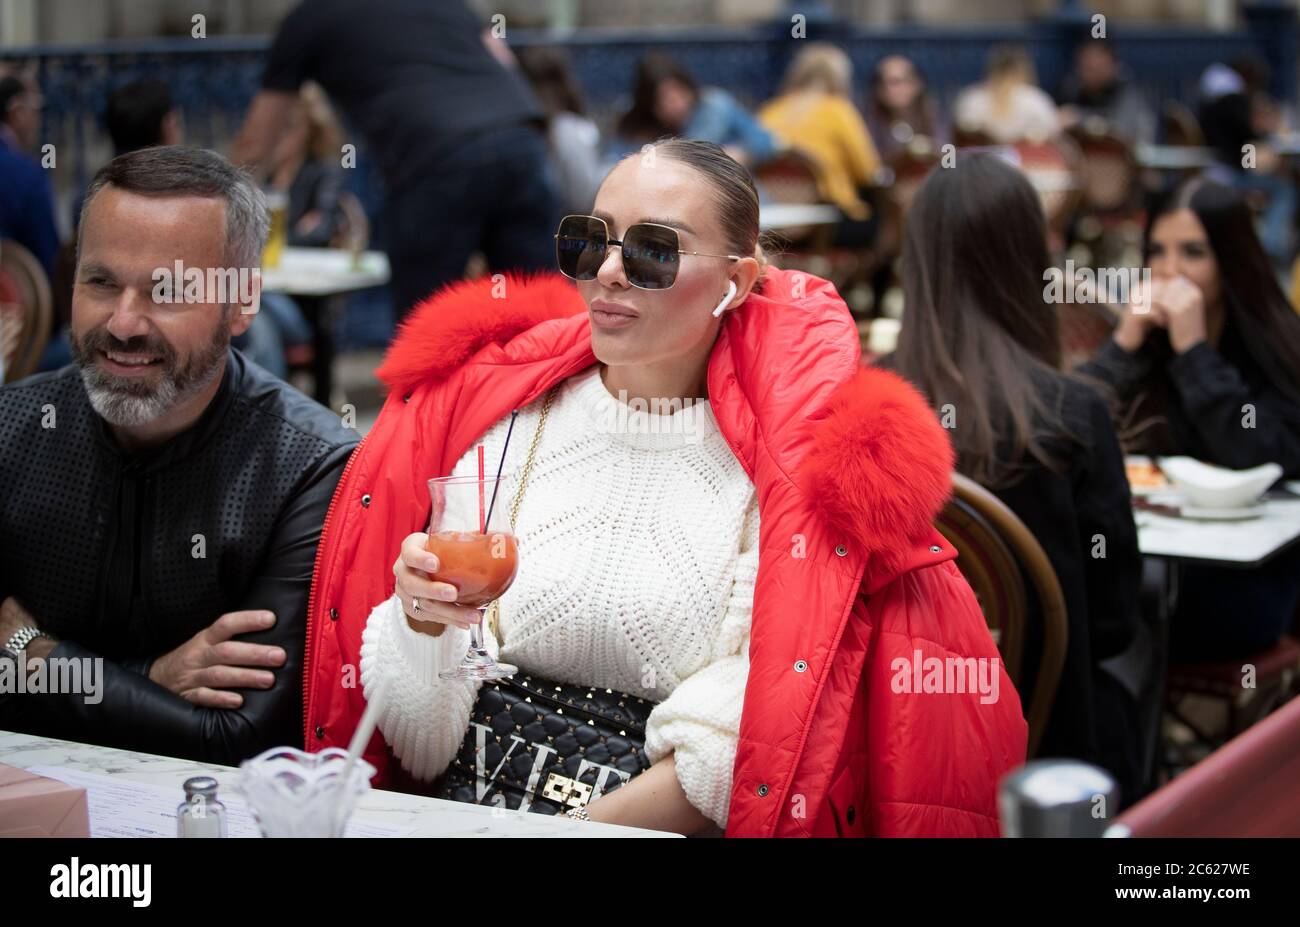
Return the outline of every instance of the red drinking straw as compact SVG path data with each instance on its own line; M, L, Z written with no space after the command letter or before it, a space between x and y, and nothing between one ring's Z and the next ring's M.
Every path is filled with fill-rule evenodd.
M485 450L483 444L478 444L477 449L478 479L478 493L480 534L486 534L486 511L485 488Z

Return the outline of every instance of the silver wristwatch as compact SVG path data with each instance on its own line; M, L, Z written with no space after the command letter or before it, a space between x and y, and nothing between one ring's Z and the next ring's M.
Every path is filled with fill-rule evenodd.
M39 637L51 637L43 631L33 626L27 626L20 629L12 635L0 650L14 659L34 640Z

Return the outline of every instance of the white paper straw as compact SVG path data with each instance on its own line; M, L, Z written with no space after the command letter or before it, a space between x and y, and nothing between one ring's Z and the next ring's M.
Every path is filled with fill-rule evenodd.
M350 742L346 763L342 772L342 780L345 785L349 783L353 766L369 741L377 724L380 713L386 704L387 688L389 680L385 678L378 683L372 698L368 700L366 708Z

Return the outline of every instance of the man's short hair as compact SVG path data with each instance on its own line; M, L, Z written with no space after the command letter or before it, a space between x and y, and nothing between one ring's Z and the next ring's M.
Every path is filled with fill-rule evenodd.
M113 142L115 154L120 154L162 144L163 121L175 107L171 91L165 82L152 78L141 78L120 86L109 95L103 120Z
M225 262L232 267L258 267L269 229L269 218L264 195L248 174L233 165L217 152L180 145L148 148L120 155L101 168L90 184L83 203L78 231L78 254L86 216L97 193L107 185L138 195L161 197L189 196L224 199L226 234Z

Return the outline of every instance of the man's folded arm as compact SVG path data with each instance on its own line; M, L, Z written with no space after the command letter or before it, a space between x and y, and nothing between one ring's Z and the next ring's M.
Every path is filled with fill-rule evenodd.
M277 617L274 625L265 631L238 636L241 641L283 648L286 656L283 666L270 668L276 680L270 689L237 689L244 700L239 708L210 708L197 705L149 679L144 661L115 662L103 659L98 701L88 697L83 675L83 692L0 696L0 727L82 742L100 743L139 751L233 765L271 746L302 746L302 680L306 614L310 580L325 513L351 446L332 450L285 509L276 528L263 568L239 606L240 610L269 610ZM100 659L97 654L71 640L61 640L47 659Z

